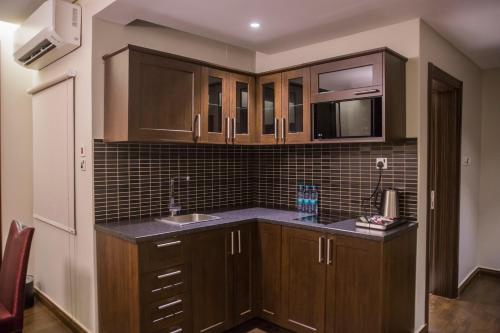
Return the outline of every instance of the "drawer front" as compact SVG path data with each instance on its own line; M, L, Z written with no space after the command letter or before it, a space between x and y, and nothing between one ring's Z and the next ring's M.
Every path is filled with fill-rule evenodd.
M176 266L184 263L185 243L185 238L176 237L159 241L142 244L140 248L141 264L141 270L143 273L148 272L152 272L166 268Z
M184 293L187 289L187 275L185 269L185 265L181 265L153 272L143 276L141 283L142 287L141 290L143 298L143 303L149 303Z
M178 295L178 296L167 298L150 304L145 307L143 323L147 332L155 332L161 330L169 333L168 329L177 325L181 325L186 319L186 299L185 295Z

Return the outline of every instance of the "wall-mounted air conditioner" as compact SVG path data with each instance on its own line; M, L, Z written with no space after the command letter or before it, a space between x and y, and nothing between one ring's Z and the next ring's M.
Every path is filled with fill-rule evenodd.
M40 69L62 57L81 45L81 7L63 0L47 0L16 30L14 38L14 56L16 61L23 66L33 69Z

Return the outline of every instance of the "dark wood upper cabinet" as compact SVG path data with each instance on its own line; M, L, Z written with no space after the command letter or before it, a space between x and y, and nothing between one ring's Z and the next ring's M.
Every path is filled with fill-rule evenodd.
M105 141L154 141L195 142L201 137L200 92L200 81L201 67L196 64L144 52L130 47L105 58L105 104L104 137Z
M192 288L191 292L192 298L192 310L193 316L192 320L194 332L205 332L210 333L221 332L228 328L231 322L229 304L229 262L228 258L231 253L231 242L227 235L226 229L217 229L198 233L191 236L191 264L192 280L191 284Z
M280 127L280 141L283 143L289 143L293 144L300 143L307 143L311 141L310 106L310 68L303 68L282 73L282 109Z
M231 126L232 142L238 144L249 144L254 143L255 137L255 127L256 123L255 106L255 78L251 76L234 73L230 73L230 120Z
M280 124L282 120L281 113L281 107L282 99L281 94L282 86L281 73L277 73L258 77L257 82L257 107L256 142L263 144L274 144L280 142Z
M371 54L322 64L311 67L311 100L313 103L337 100L355 99L364 97L382 95L383 73L383 57L382 53Z
M229 232L230 241L231 241L232 254L230 258L231 280L230 295L232 319L232 325L238 325L254 317L255 315L255 264L254 260L255 252L255 224L246 224L232 228Z
M257 289L256 287L257 297L258 315L263 318L276 324L280 324L281 314L281 283L282 233L282 227L279 225L264 223L258 223L257 228L256 256L257 270Z
M231 133L230 112L230 96L229 73L224 71L219 70L206 67L202 67L201 100L202 109L201 126L201 142L218 143L230 143L232 139Z
M326 259L325 254L326 239L325 234L313 231L283 227L282 260L282 312L284 325L295 332L324 332L325 317L326 283Z

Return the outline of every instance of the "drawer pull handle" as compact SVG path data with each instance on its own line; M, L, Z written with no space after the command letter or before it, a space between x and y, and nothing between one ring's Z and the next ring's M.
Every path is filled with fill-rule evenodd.
M183 332L182 328L178 328L178 329L172 331L169 333L179 333Z
M170 307L177 305L182 303L182 301L183 300L179 299L174 301L158 306L158 310L163 310Z
M169 277L175 276L180 274L182 273L181 270L176 270L178 271L175 271L163 274L157 276L157 279L163 279Z
M168 247L177 245L181 243L181 241L180 240L176 240L178 241L174 241L165 243L158 244L156 245L158 249L159 248Z
M375 93L379 92L379 89L367 89L369 90L365 90L357 91L353 94L358 95L359 95Z
M178 312L171 314L168 315L164 317L159 318L151 321L153 322L151 323L156 323L161 321L183 313L183 311L178 311ZM181 331L179 332L182 332L182 328Z
M163 290L166 290L172 288L177 287L183 284L183 282L179 282L171 285L168 285L164 287L158 288L151 291L151 293L155 293L160 292Z

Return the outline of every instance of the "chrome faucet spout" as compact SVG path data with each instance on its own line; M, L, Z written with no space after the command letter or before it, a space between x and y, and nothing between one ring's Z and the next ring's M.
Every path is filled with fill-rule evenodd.
M175 216L181 209L181 205L176 205L174 193L175 180L176 181L184 180L188 182L190 181L190 176L176 176L178 177L173 177L170 179L169 196L169 207L168 205L169 211L171 216Z

